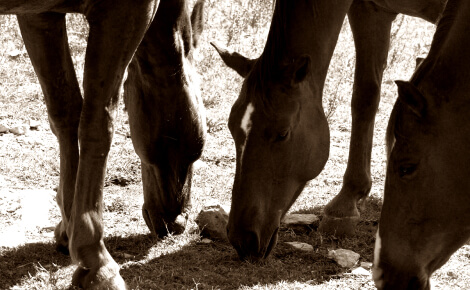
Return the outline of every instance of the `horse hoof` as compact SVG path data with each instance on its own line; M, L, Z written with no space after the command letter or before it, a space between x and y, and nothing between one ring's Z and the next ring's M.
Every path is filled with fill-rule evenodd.
M72 281L72 285L80 288L87 289L95 289L99 290L104 289L117 290L121 290L128 289L123 279L119 273L119 266L115 263L111 263L114 265L106 265L101 267L96 270L92 269L86 269L79 266L76 270L73 275Z
M319 231L324 233L331 234L337 236L350 236L354 234L356 226L360 218L359 216L345 217L337 218L339 217L324 216L321 222L319 227Z
M70 255L68 247L68 238L66 233L65 230L61 229L62 222L60 222L56 227L54 231L54 233L56 244L56 251L61 253L65 255Z

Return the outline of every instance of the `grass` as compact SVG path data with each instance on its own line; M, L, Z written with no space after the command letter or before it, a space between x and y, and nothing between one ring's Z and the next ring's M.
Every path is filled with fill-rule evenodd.
M371 277L350 275L350 269L343 269L327 257L328 249L347 248L360 253L360 262L372 260L374 237L381 205L385 168L384 134L389 114L396 97L395 79L408 79L414 69L414 58L426 52L434 31L433 25L414 18L399 16L393 26L391 48L382 86L382 101L377 115L372 156L373 188L362 212L362 218L355 236L342 239L317 233L315 225L302 229L284 229L280 231L280 240L270 259L261 264L253 264L239 261L233 248L228 244L220 242L203 243L193 219L204 205L215 198L221 204L229 205L235 166L235 146L226 125L231 106L237 97L242 80L236 73L225 67L208 41L219 41L250 57L257 57L262 51L268 32L272 6L271 1L253 0L249 1L207 0L206 11L206 27L200 42L198 70L202 79L202 93L207 111L209 132L204 153L195 170L189 228L183 235L157 239L150 236L141 214L141 206L143 202L139 160L132 147L126 115L121 104L115 128L115 135L108 163L105 192L105 208L106 246L121 267L121 273L132 289L374 289ZM11 126L24 123L31 119L41 122L40 131L31 131L26 136L0 135L0 240L7 240L18 234L18 243L13 246L0 246L0 289L68 289L74 268L69 258L55 252L51 229L61 218L57 206L45 211L49 222L48 226L21 228L22 210L29 199L24 189L54 189L58 184L58 145L49 127L41 90L24 48L14 16L1 16L0 85L0 124ZM323 172L306 187L292 208L292 212L315 213L320 215L325 204L339 192L347 162L351 121L350 104L355 57L352 36L348 25L345 21L328 74L324 95L324 107L328 114L331 134L330 158ZM453 256L450 261L434 275L437 289L462 289L470 287L470 248L467 244ZM71 49L80 83L88 28L82 16L70 15L68 29ZM285 245L286 241L306 242L314 247L313 253L298 252ZM125 186L115 185L125 179ZM53 200L52 193L44 196Z

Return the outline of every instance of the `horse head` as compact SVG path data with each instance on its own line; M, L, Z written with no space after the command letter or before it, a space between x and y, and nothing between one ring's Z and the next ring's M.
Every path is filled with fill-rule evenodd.
M187 12L185 1L162 1L153 22L128 68L128 76L125 86L125 102L128 113L132 139L135 149L141 160L144 192L143 216L151 232L161 236L169 232L180 233L184 230L187 217L186 213L190 206L190 196L192 172L192 163L201 156L205 137L205 116L197 76L193 66L193 53L203 26L203 0L196 3L191 16Z
M236 146L236 171L232 194L232 204L227 228L228 238L237 251L241 259L259 259L267 257L277 242L277 234L282 218L301 192L307 181L317 176L327 161L329 146L329 131L320 98L313 97L315 88L310 81L311 63L310 56L304 55L276 64L272 64L262 57L256 60L246 58L237 53L233 53L213 43L226 64L245 78L240 94L231 110L228 125Z
M470 141L469 113L470 107L467 102L437 98L431 95L422 93L414 84L407 82L397 82L399 89L399 97L393 109L387 132L389 151L385 188L384 200L376 242L374 262L374 279L379 289L430 289L429 278L434 271L443 265L456 250L467 241L470 234L470 182L468 182L470 156L467 149Z

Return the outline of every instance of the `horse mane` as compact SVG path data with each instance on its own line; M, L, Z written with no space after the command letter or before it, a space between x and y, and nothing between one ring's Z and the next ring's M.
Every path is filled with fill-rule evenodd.
M451 1L447 3L444 13L437 24L436 32L435 33L431 44L431 48L426 58L421 65L417 68L410 81L411 82L416 85L424 78L425 78L427 74L433 70L433 67L438 59L439 59L440 53L444 46L446 46L449 39L450 33L456 21L456 16L461 5L458 5L459 1ZM466 0L459 0L462 1L468 1Z
M456 16L461 8L459 1L469 1L467 0L457 0L448 2L443 15L439 21L431 44L431 48L429 53L425 60L418 66L411 79L410 82L417 87L420 82L427 77L429 73L432 73L436 64L439 60L442 51L448 44L450 33L456 22ZM398 116L403 105L399 98L398 98L392 110L387 127L386 135L387 159L389 158L392 149L395 142L395 133L401 129L397 127Z
M273 0L273 7L274 11L266 43L262 53L254 65L250 74L251 82L249 82L248 93L247 95L256 95L261 97L261 101L265 110L270 110L271 107L269 98L269 94L267 94L267 84L271 81L275 82L280 79L284 62L286 61L285 56L287 49L287 37L289 34L287 30L287 24L292 13L288 12L294 8L290 0Z

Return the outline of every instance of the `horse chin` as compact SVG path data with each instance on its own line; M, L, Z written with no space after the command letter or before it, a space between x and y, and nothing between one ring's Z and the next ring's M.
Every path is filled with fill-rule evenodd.
M273 233L273 235L272 235L269 243L264 254L263 258L267 259L276 245L278 240L278 236L279 226Z

